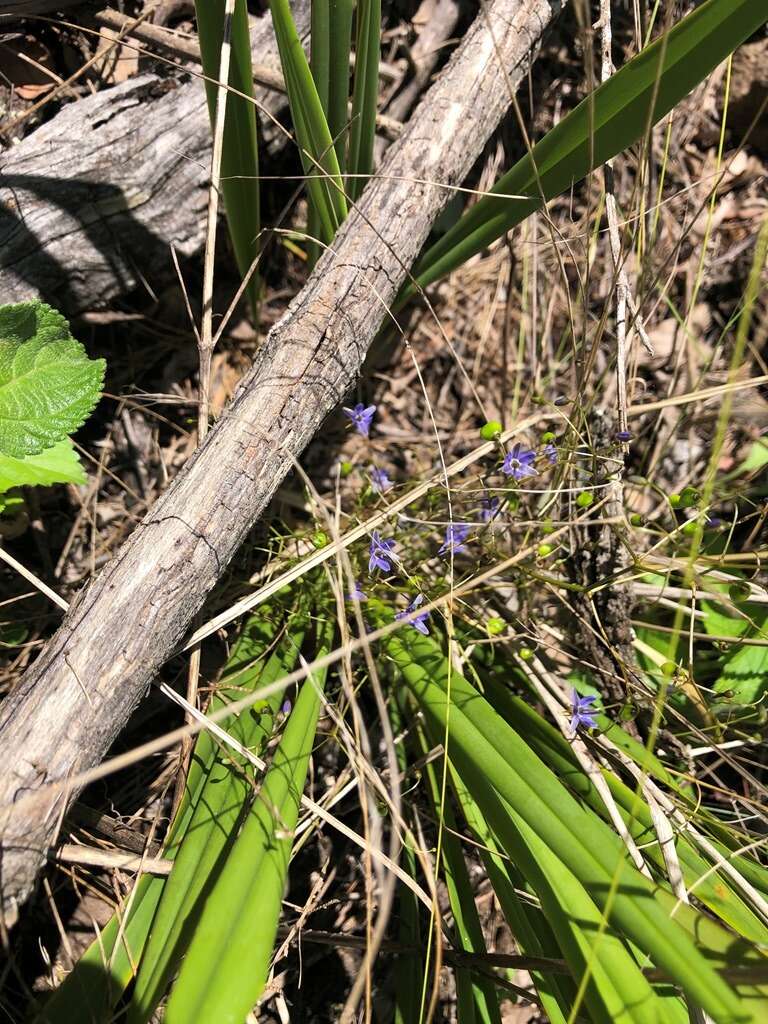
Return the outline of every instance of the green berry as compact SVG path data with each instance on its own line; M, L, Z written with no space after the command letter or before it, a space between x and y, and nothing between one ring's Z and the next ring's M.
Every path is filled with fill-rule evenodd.
M553 533L555 528L553 523L551 519L545 519L541 524L541 532L546 535Z
M534 651L527 647L522 647L519 651L519 655L522 660L527 661L532 659L534 655Z
M631 525L635 527L639 527L643 525L643 517L637 513L633 513L630 517L629 521Z
M668 496L669 503L672 508L676 508L680 507L681 501L681 495L678 493L673 493Z
M341 477L344 478L348 477L352 472L354 467L352 463L348 461L342 461L339 468Z
M556 437L555 433L551 431L547 431L542 435L541 440L545 444L554 442Z
M682 533L686 536L694 536L699 528L698 520L692 519L686 522L682 528Z
M498 617L490 617L486 623L486 629L489 635L493 636L501 634L506 629L506 624L502 618Z
M543 543L539 545L537 550L540 557L544 558L550 555L554 550L554 546L547 543Z
M699 491L692 487L685 487L680 495L679 507L685 509L695 507L698 505L701 497Z
M675 662L667 661L662 664L661 669L661 674L667 678L671 678L675 676L678 670L678 666Z
M312 543L315 548L318 549L325 547L329 542L329 537L324 531L317 531L312 538Z
M493 420L485 423L480 431L480 435L483 440L488 441L494 440L498 436L500 435L503 429L502 425L499 421Z
M589 491L581 491L575 500L578 507L586 509L594 503L594 493Z
M619 714L619 720L623 722L633 721L637 714L637 707L630 701L628 701L622 705Z

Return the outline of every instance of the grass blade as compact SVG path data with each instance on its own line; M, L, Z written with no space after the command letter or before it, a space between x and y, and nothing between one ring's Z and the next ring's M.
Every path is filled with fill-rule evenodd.
M516 890L525 888L525 880L511 860L505 858L487 821L456 771L451 769L451 783L465 819L478 844L478 851L505 918L521 951L530 956L558 959L563 955L546 918L540 912L521 900ZM531 974L542 1008L551 1024L566 1024L566 1015L575 998L576 991L571 978L532 970Z
M356 57L352 101L352 114L350 132L347 190L352 202L359 197L373 171L373 159L378 92L378 77L380 53L381 23L381 0L359 0L356 15Z
M122 910L113 916L34 1019L35 1024L71 1024L73 1020L106 1021L111 1019L113 1007L135 975L165 884L166 878L145 875L140 879L130 904L121 934ZM188 774L184 795L163 848L163 857L173 860L179 851L214 757L215 749L208 734L202 733L198 738Z
M353 0L329 0L331 25L330 32L328 118L329 131L334 143L341 175L346 173L346 153L348 134L348 111L350 80L350 59L353 10Z
M419 917L419 903L414 893L404 885L400 885L398 891L398 940L401 946L414 952L398 956L395 967L395 1004L394 1024L420 1024L420 990L425 967L423 959L419 952L423 948ZM401 852L401 863L411 876L416 878L416 856L410 844L405 843ZM403 724L403 714L399 701L393 701L390 710L393 733L400 734ZM405 774L408 767L408 760L404 744L398 743L395 747L399 770Z
M576 107L522 159L497 181L492 191L501 195L483 197L422 257L413 273L422 287L447 274L528 217L546 201L558 195L641 138L723 60L768 19L768 8L758 0L707 0L660 38L641 52ZM411 285L401 295L401 303L416 291ZM500 197L511 195L528 197L520 200Z

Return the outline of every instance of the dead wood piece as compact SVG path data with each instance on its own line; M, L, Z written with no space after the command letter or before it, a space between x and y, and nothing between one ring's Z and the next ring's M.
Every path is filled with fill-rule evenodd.
M204 243L211 136L203 82L199 77L184 80L145 74L71 104L0 158L0 291L6 303L39 297L69 315L100 305L144 282L151 288L153 277L173 275L170 246L183 255L193 255ZM251 36L253 57L262 65L279 70L279 56L270 17L254 21ZM286 106L286 96L273 90L256 87L256 101L274 117ZM300 33L306 38L309 28L309 0L300 0L293 9ZM268 115L261 116L263 128L269 124Z
M412 72L387 106L387 116L401 122L405 120L426 87L440 59L442 48L455 30L460 14L459 0L423 0L413 19L420 27L419 35L409 52L409 61L412 66ZM375 145L376 162L380 161L387 145L382 138L377 138Z
M178 647L187 627L296 459L351 385L385 314L424 243L432 223L466 175L510 103L510 91L526 73L540 36L562 5L562 0L494 0L486 5L386 158L381 179L373 179L305 286L270 333L228 409L189 462L110 563L79 594L58 631L0 708L0 745L6 770L0 778L0 881L5 921L12 924L29 893L67 807L83 784L74 776L99 763L145 692L157 669Z

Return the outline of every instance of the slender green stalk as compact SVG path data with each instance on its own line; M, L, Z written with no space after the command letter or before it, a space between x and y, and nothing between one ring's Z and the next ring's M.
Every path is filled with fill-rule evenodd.
M298 145L307 180L309 202L314 204L323 241L329 244L346 215L347 209L339 166L322 103L290 11L288 0L271 0L272 17Z
M331 38L330 9L329 0L311 0L311 35L310 68L324 116L328 119L329 91L329 69ZM320 253L320 247L315 240L320 234L320 220L318 210L313 202L308 202L308 238L307 243L308 261L311 268L316 263Z
M330 16L330 0L311 0L311 36L310 67L320 103L326 118L328 113L329 95L330 35L331 31Z
M330 134L334 142L341 174L345 174L347 165L348 111L350 84L350 59L353 10L354 5L353 0L329 0L331 24L330 33L328 121Z
M258 253L260 222L258 147L255 108L253 101L253 84L247 9L245 0L237 0L232 23L229 86L234 90L227 98L221 167L221 186L230 234L240 274L245 276ZM203 70L208 80L205 85L211 122L215 121L217 84L223 35L225 0L196 0L198 31ZM258 283L254 274L246 292L253 309L258 307Z
M352 100L352 114L350 132L347 191L352 201L356 200L362 192L373 169L373 159L378 92L378 74L380 55L381 21L381 0L359 0L356 15L356 26L355 69Z

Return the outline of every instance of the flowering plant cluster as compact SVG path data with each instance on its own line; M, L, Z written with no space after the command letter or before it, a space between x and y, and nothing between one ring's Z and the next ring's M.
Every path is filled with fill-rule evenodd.
M470 554L470 543L473 531L500 522L505 509L511 503L509 499L486 492L481 499L475 522L451 522L446 525L443 538L436 550L437 557L452 560L455 556ZM558 450L553 442L554 434L544 434L542 447L537 451L519 442L504 454L498 469L502 475L515 483L538 477L541 473L536 463L552 466L558 462ZM377 573L391 574L401 561L396 553L397 543L395 537L385 538L377 528L371 534L368 553L368 574L375 577ZM343 412L355 432L369 442L377 407L359 402L353 406L343 408ZM406 609L395 614L397 620L407 619L410 625L420 633L427 635L429 614L425 612L414 615L424 602L424 595L420 592L408 603ZM371 494L383 496L395 486L387 469L370 460L367 473ZM364 602L367 598L362 580L357 580L347 597L349 601ZM348 464L348 473L352 467Z

